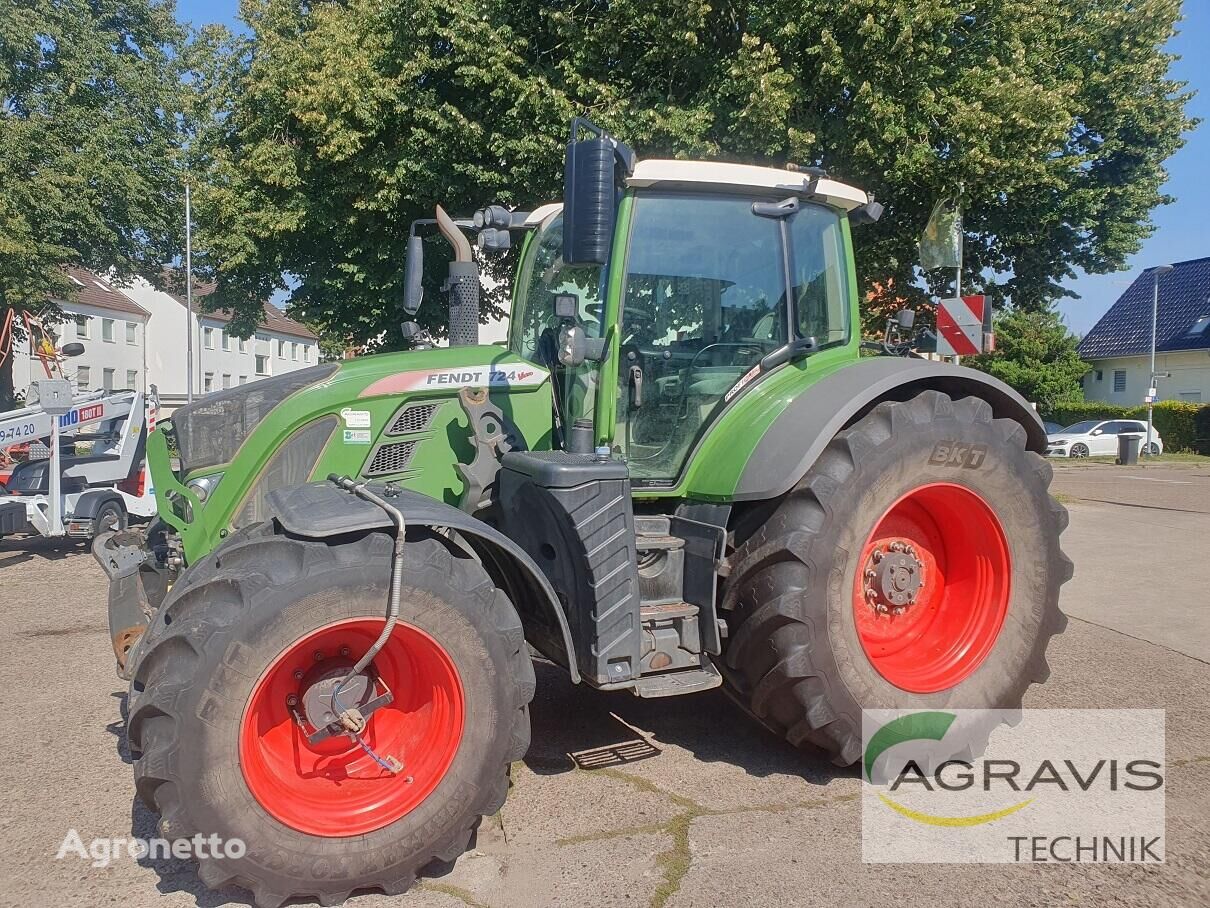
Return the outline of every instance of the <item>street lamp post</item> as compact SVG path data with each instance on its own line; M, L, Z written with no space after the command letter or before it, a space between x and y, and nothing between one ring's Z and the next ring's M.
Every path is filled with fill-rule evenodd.
M1153 392L1156 388L1156 357L1159 287L1160 277L1172 271L1174 267L1170 264L1163 264L1152 268L1153 280L1153 306L1151 332L1150 370L1147 399L1148 407L1147 438L1144 453L1149 454L1152 448L1153 434L1153 406L1155 394Z

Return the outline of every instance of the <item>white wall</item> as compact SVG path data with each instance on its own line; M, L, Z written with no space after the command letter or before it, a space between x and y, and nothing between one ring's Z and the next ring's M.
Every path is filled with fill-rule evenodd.
M207 315L194 313L193 320L194 395L204 394L209 376L212 391L223 390L225 375L231 387L239 386L241 376L246 383L317 364L319 354L317 341L274 332L262 327L254 338L246 339L241 353L239 339L228 335L226 326L221 320ZM153 314L148 327L148 381L157 385L161 398L169 409L183 402L186 396L186 312L184 306L171 296L141 280L123 292ZM264 373L257 373L257 354L266 356ZM285 342L284 357L278 355L278 341ZM207 328L210 332L208 347ZM224 350L225 339L229 348Z
M105 387L107 370L111 370L110 381L113 389L146 390L145 361L147 326L144 316L75 303L59 302L60 307L69 319L53 327L60 345L78 342L84 345L85 351L82 355L68 359L63 364L64 375L78 385L85 384L88 391ZM23 342L14 348L14 385L19 393L25 393L30 383L46 376L41 364L27 353L28 345ZM112 326L112 341L104 341L104 325L108 321ZM127 341L127 323L134 324L133 344ZM75 319L77 315L87 321L84 330L78 328Z
M1150 355L1112 358L1092 361L1093 370L1083 378L1085 400L1127 405L1144 404L1150 375ZM1210 404L1210 351L1198 350L1172 353L1156 353L1156 373L1171 373L1171 377L1159 379L1157 387L1159 400L1183 400ZM1125 372L1125 390L1118 392L1114 391L1114 371ZM1102 378L1096 379L1098 371Z

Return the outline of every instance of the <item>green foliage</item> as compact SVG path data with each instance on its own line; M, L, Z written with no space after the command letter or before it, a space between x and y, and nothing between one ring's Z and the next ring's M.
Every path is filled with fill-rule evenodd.
M1162 202L1163 163L1190 128L1182 85L1167 78L1170 57L1161 51L1179 14L1180 0L676 0L547 3L540 0L320 0L244 0L248 38L213 33L190 64L201 90L195 168L206 175L197 197L204 268L221 283L214 301L248 313L290 273L301 281L293 297L304 314L351 341L397 344L406 226L438 203L459 214L490 201L529 206L559 198L567 120L584 111L646 155L824 165L834 174L876 193L889 207L881 223L856 230L861 288L881 282L917 302L916 239L936 198L963 187L969 287L1020 308L1047 309L1074 267L1098 273L1120 268L1151 230L1150 212ZM431 292L419 319L431 327L445 323L443 307ZM430 288L444 256L430 253Z
M1079 339L1069 331L1057 312L1050 310L1013 309L995 319L996 348L993 353L964 358L962 364L994 375L1044 410L1052 408L1059 403L1082 400L1081 378L1089 369L1089 365L1080 359L1077 352Z
M1197 427L1199 423L1205 424L1210 423L1210 406L1180 401L1161 401L1154 405L1153 417L1155 429L1163 440L1166 452L1194 451L1197 438L1202 437ZM1066 426L1085 420L1126 418L1147 420L1147 405L1128 406L1088 401L1071 401L1040 410L1042 418Z
M50 297L64 298L74 290L61 269L70 263L101 270L114 268L119 281L136 274L157 275L161 265L180 249L180 222L177 113L182 109L182 90L175 54L185 38L170 2L143 0L98 3L87 0L0 0L0 321L8 308L27 309L53 318L59 314ZM0 372L0 410L12 401L11 358Z
M1197 410L1194 418L1195 448L1199 453L1210 454L1210 405L1206 405Z

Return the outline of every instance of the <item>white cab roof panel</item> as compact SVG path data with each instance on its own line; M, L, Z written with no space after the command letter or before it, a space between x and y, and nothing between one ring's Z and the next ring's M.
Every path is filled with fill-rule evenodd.
M755 188L822 197L831 205L849 211L866 204L868 200L866 193L854 187L826 178L816 179L809 174L782 169L730 163L653 159L639 161L626 184L632 187L648 187L664 184L715 186L731 188Z

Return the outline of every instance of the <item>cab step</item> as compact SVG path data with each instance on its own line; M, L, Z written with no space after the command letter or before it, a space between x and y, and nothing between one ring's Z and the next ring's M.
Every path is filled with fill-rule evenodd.
M636 681L632 689L635 695L644 698L653 698L674 696L712 689L721 685L722 677L712 663L708 662L700 668L668 672L660 674L643 676Z

